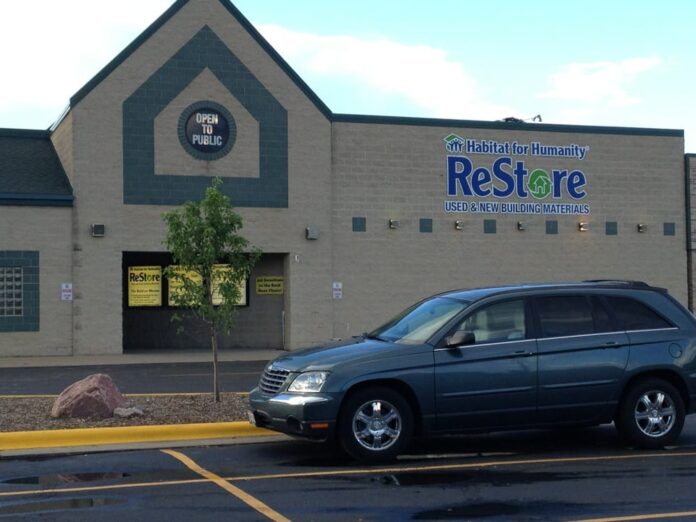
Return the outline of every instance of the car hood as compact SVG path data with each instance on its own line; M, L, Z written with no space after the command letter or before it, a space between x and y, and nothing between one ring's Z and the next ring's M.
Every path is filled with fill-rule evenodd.
M290 354L281 356L271 362L276 367L291 371L330 370L336 366L348 361L352 363L358 362L362 359L369 359L373 360L382 357L393 356L395 352L402 352L414 346L402 345L373 339L355 338L352 339L296 351Z

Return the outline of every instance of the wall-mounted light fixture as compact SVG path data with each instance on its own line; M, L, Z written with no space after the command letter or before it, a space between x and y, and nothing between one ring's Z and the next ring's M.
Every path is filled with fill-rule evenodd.
M389 227L391 229L395 229L399 228L400 224L399 220L393 219L389 219L389 223L388 221Z
M518 221L517 224L517 230L520 231L525 231L526 229L527 228L525 223L521 221Z
M647 225L643 223L639 223L636 225L636 229L638 233L645 233L647 230Z
M92 237L104 237L105 235L105 226L104 224L100 224L94 223L96 224L91 224L91 233Z
M318 239L320 234L318 228L313 226L308 226L305 230L305 236L307 240L316 240Z
M464 221L457 220L454 222L454 226L455 230L460 230L458 231L464 230Z
M578 223L578 230L581 232L585 232L589 230L589 224L586 222L585 222L582 221Z

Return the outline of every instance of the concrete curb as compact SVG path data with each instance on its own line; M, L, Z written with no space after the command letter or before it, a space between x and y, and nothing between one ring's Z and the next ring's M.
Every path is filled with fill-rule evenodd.
M207 423L172 425L160 425L96 428L12 432L0 433L0 455L7 451L48 449L105 446L162 442L170 442L198 440L268 437L279 435L274 432L252 426L248 421Z

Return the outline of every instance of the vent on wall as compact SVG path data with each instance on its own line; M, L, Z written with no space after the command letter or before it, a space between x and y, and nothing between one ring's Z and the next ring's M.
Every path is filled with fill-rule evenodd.
M105 235L105 225L103 224L91 224L91 233L92 237L104 237Z

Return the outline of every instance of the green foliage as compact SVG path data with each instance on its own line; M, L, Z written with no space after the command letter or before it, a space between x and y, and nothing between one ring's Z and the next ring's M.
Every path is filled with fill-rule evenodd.
M168 228L165 244L172 254L175 267L168 267L164 274L169 278L171 298L176 305L193 313L211 326L213 335L222 331L229 332L233 326L237 304L244 295L246 282L261 253L239 234L243 226L242 219L233 209L227 196L219 190L223 182L216 177L206 191L204 199L199 202L187 202L181 208L168 212L163 216ZM231 269L221 269L220 265L228 265ZM172 293L172 287L179 288Z

